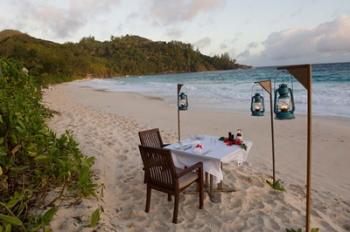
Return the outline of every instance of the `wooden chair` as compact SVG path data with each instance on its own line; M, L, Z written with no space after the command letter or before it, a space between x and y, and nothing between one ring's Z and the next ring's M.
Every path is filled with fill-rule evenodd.
M158 148L162 148L168 145L169 144L164 144L161 137L160 132L158 128L153 128L155 129L151 129L142 131L139 132L139 136L141 144L141 145L145 146ZM146 177L144 177L144 183L146 183ZM170 199L171 197L169 194L168 198Z
M172 158L170 150L166 149L148 147L140 145L139 147L144 166L147 188L147 197L145 211L148 213L150 209L151 195L151 190L153 189L173 195L175 199L173 217L173 223L177 223L178 210L179 204L179 194L193 183L197 181L199 192L199 208L202 209L203 207L203 165L201 161L185 169L180 169L175 167ZM172 198L168 198L169 202Z
M141 144L142 145L146 146L151 147L161 148L168 145L169 144L163 144L162 138L161 137L160 132L158 128L156 128L154 129L145 130L140 132L139 131L139 136Z

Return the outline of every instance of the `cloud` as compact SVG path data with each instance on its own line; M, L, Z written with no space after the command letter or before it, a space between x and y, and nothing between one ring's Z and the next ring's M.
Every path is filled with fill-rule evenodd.
M237 58L241 60L249 62L251 60L255 61L253 60L255 60L254 57L250 57L251 55L251 53L249 49L247 49L245 50L239 54L238 54Z
M39 2L27 0L18 1L20 0L15 0L14 3L17 7L18 12L21 16L15 18L16 26L22 28L29 27L33 27L36 29L40 28L41 30L53 35L58 38L66 38L73 32L75 32L85 25L86 25L89 19L92 19L100 14L109 10L114 5L118 4L119 0L66 0L66 4L50 1L41 1Z
M230 43L234 44L235 43L236 43L240 40L243 35L243 32L237 32L233 35L235 36L230 40Z
M203 49L208 47L209 45L210 47L211 41L212 40L208 37L204 37L193 44L194 46L195 47L199 49Z
M274 32L269 35L265 41L260 44L249 44L246 49L238 57L243 61L251 64L258 65L264 64L269 65L277 64L310 63L348 61L350 60L350 44L349 40L350 36L350 16L342 16L328 22L321 24L314 28L310 29L296 28L298 29L290 29L278 32ZM252 50L258 46L264 47L257 53Z
M171 28L166 31L166 35L172 38L173 39L178 39L182 36L183 32L183 31L178 28Z
M137 12L133 12L129 14L128 14L125 20L126 23L129 23L135 20L136 19L140 18L142 16Z
M301 14L303 10L303 9L304 8L300 7L298 8L294 11L291 13L290 13L289 17L295 17Z
M156 18L160 23L160 24L167 25L179 22L183 22L192 20L195 17L200 14L211 10L223 4L225 0L151 0L151 10L150 12L151 16Z
M251 48L257 48L259 45L259 43L255 42L251 42L246 46L250 49Z
M234 46L241 38L243 34L242 32L236 32L233 37L233 38L226 40L225 40L220 43L219 47L222 53L224 51L229 53L229 54L233 56L233 53L235 56L236 52L236 48L235 50ZM228 50L229 48L229 52Z
M220 44L220 49L227 49L228 48L227 44L223 43Z

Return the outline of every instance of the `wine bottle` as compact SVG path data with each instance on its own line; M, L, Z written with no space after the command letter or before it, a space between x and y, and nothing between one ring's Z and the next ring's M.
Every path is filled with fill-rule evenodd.
M236 139L237 137L237 139L242 141L243 139L242 133L241 129L237 129Z

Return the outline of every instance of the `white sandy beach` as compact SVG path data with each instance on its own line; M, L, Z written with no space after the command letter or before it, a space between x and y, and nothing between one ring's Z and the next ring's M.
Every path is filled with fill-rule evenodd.
M304 228L305 218L306 120L305 116L297 116L296 120L286 121L275 120L276 162L277 177L285 182L286 192L275 192L264 181L272 174L270 122L269 116L256 118L250 117L249 113L214 112L206 109L189 111L182 113L182 137L198 134L206 134L222 136L241 127L244 137L253 141L254 145L250 152L247 164L239 167L234 163L224 166L224 183L237 188L236 192L222 194L222 203L218 204L213 203L206 197L203 211L198 209L198 195L181 194L178 225L172 224L173 202L168 202L166 194L152 191L151 211L147 215L144 211L146 192L143 177L142 164L138 148L139 141L137 132L143 129L157 127L161 129L163 140L170 143L176 141L176 109L158 98L152 98L130 93L103 92L77 86L72 83L66 83L52 87L44 92L44 101L49 108L59 112L49 122L50 127L59 134L68 129L72 131L84 154L96 157L95 170L97 181L105 185L103 202L92 199L84 200L79 206L60 209L52 223L53 231L88 231L93 229L85 227L73 216L87 220L92 211L99 206L103 207L102 221L96 231L285 231L285 227ZM350 231L350 119L331 117L315 117L313 123L313 197L312 226L319 227L321 231Z

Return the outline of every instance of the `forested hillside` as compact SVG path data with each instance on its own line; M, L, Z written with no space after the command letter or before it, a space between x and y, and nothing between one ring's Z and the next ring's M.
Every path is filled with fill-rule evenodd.
M48 83L60 82L84 77L88 74L98 77L105 77L121 75L133 75L163 73L186 72L191 72L213 70L223 70L241 68L246 68L246 66L238 64L226 54L212 57L201 54L198 50L194 50L192 45L176 41L166 42L156 42L137 36L111 37L110 41L97 41L92 37L82 38L79 43L67 43L61 44L35 38L21 32L10 30L0 31L0 57L7 58L13 58L23 64L28 70L31 75L39 77L41 82Z

